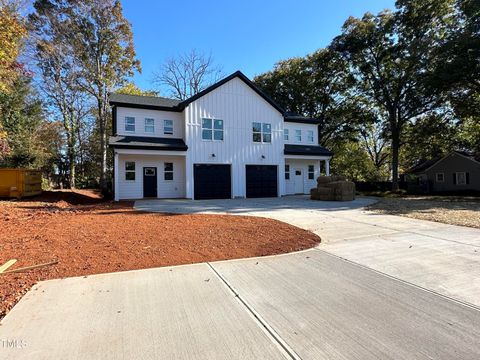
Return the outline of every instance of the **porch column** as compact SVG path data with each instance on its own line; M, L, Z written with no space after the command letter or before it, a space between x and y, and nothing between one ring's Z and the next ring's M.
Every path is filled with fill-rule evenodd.
M114 184L113 188L114 194L114 200L117 201L119 200L119 156L117 152L115 152L114 157Z
M330 161L328 158L326 161L325 159L326 172L326 176L330 176L330 167L329 163Z

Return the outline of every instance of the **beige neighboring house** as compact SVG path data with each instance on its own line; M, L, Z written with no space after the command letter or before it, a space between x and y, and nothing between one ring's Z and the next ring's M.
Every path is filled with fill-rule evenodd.
M445 156L420 163L408 171L409 174L416 175L420 183L428 184L428 188L430 192L446 192L469 191L480 191L480 162L471 154L459 151L453 151Z

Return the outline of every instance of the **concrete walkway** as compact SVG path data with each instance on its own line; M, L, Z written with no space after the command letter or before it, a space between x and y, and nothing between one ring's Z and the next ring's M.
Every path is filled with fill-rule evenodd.
M341 259L318 249L312 250L286 255L99 275L41 282L20 301L1 323L0 338L4 343L0 350L0 359L90 359L181 359L363 359L480 359L480 310L407 284ZM5 341L16 341L19 346L7 346Z
M437 292L455 299L480 306L480 230L397 216L373 214L364 210L365 206L375 201L371 199L360 198L352 202L326 202L312 201L302 195L282 198L194 201L185 200L139 201L134 204L138 210L180 213L218 213L240 215L251 215L272 218L312 231L322 237L322 243L319 248L330 253L411 283Z

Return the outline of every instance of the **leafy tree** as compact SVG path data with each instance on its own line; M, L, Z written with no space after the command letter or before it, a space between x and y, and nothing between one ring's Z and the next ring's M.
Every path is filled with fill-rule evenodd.
M353 181L373 181L378 180L378 175L365 149L360 142L350 141L336 144L332 149L335 153L335 155L332 159L331 167L332 173L344 176Z
M349 71L348 64L335 52L328 49L321 49L303 58L294 58L278 62L272 71L255 77L254 82L288 112L308 117L316 118L321 121L319 128L319 142L324 145L332 146L337 142L354 138L360 121L368 121L358 106L354 95L350 93L353 79Z
M391 146L391 161L393 190L398 190L399 156L403 134L406 124L421 116L437 110L442 101L439 91L429 85L431 69L430 64L444 29L443 15L451 12L451 4L444 0L423 0L419 1L397 1L397 11L393 13L387 10L375 16L367 12L361 19L350 17L343 26L342 33L334 39L331 48L339 53L349 64L356 81L356 89L376 107L382 121Z
M56 156L56 148L51 136L45 136L50 123L46 121L45 114L40 100L33 90L31 84L31 78L19 77L13 84L15 91L10 93L0 93L0 126L6 131L8 143L10 148L9 152L2 162L0 166L17 167L25 167L42 169L48 172L53 170L50 168L52 158ZM49 130L48 134L53 134Z
M120 1L116 0L71 0L65 5L62 0L55 0L56 6L60 7L69 20L69 27L68 38L73 47L79 71L78 83L81 89L90 95L96 103L96 114L99 138L100 162L100 187L106 191L107 155L107 135L110 117L108 101L108 94L116 88L125 84L127 77L132 76L135 70L141 71L140 62L136 58L131 27L128 21L124 18Z
M15 2L3 1L0 4L0 92L8 92L12 90L12 86L18 76L26 73L23 64L19 63L17 59L21 50L23 40L27 35L27 31L24 23L18 12Z
M210 85L219 80L222 75L222 71L220 67L215 65L213 57L199 52L194 49L189 52L167 60L153 76L153 81L159 88L166 87L169 95L174 98L180 100L184 100L198 93Z
M62 120L66 141L68 165L68 187L75 188L76 183L76 163L79 144L79 130L82 122L90 109L87 98L78 85L79 75L79 70L75 62L75 54L67 36L70 23L69 19L61 13L59 7L53 7L45 1L39 0L34 5L36 11L29 16L29 21L32 32L35 36L35 56L41 79L39 86L45 96L46 102L50 107L52 115Z
M158 96L158 92L153 90L143 90L139 88L133 83L129 82L119 89L116 90L116 93L118 93L130 95L151 96Z

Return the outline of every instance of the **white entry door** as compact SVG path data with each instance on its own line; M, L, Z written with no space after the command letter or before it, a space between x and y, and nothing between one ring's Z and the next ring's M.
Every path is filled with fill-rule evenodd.
M294 177L295 189L295 193L298 194L303 194L304 192L304 182L302 169L295 169Z

